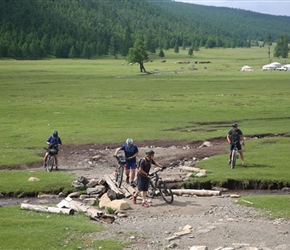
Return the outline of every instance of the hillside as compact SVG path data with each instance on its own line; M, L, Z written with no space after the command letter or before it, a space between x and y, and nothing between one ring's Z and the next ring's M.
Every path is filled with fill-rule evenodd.
M33 59L38 59L51 56L59 58L90 58L109 54L117 50L119 55L126 56L129 49L138 37L145 41L146 49L153 54L159 48L168 49L177 46L192 47L197 50L200 46L217 47L246 47L251 46L251 41L258 40L264 40L267 34L271 34L274 39L278 36L284 34L290 34L290 28L285 25L290 19L286 17L278 17L239 10L203 6L173 2L169 0L140 0L136 1L132 0L107 1L103 0L36 0L32 1L16 0L0 0L0 58Z
M203 26L209 29L208 32L212 35L219 35L217 34L228 32L229 36L234 37L255 40L264 41L268 33L272 35L273 41L283 34L288 34L290 37L290 26L285 24L290 24L290 17L269 15L255 12L238 9L222 7L205 6L201 5L177 2L170 0L158 1L154 1L155 4L169 11L176 16L182 16L194 22L201 22Z

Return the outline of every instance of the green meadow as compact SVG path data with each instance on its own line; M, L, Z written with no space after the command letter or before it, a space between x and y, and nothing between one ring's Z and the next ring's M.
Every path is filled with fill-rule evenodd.
M170 51L165 52L166 63L161 63L161 59L155 55L151 55L153 62L145 64L146 70L154 74L140 73L138 65L129 66L123 58L117 60L106 58L91 60L52 60L28 61L0 60L0 109L1 149L0 166L9 167L19 164L41 161L46 139L54 129L58 130L64 145L73 144L122 142L128 137L132 137L135 141L171 139L190 140L201 140L224 136L233 120L238 122L247 136L269 133L275 134L288 133L289 129L289 72L262 72L261 67L269 61L266 48L255 47L250 49L216 49L210 50L202 49L191 58L187 54L187 50L182 50L177 54ZM255 72L240 72L242 65L249 65L255 68ZM194 61L211 61L210 64L194 64ZM178 62L189 61L193 64L178 64Z
M226 136L232 122L238 122L246 137L245 156L248 167L243 169L239 164L233 171L227 165L227 147L224 154L199 162L197 166L208 169L208 176L200 181L213 181L223 185L229 179L242 180L245 188L253 180L264 182L274 182L280 185L288 185L290 181L289 158L290 89L289 84L290 72L265 72L261 70L263 65L269 63L267 48L254 47L247 49L201 49L190 58L186 49L177 54L170 51L165 51L166 63L161 63L162 59L155 55L149 55L153 61L144 65L149 74L140 73L138 65L128 65L124 58L114 59L108 57L89 60L69 60L51 59L36 61L0 60L0 129L1 133L0 174L0 193L17 193L20 197L22 192L32 194L55 192L69 188L74 177L66 173L56 172L49 173L36 171L32 173L42 181L28 185L27 180L31 174L29 171L8 171L16 165L38 162L41 166L46 139L54 130L58 130L64 145L95 143L122 143L128 137L132 137L136 143L146 140L185 140L189 141L204 140ZM2 247L6 249L13 249L18 245L31 249L85 248L122 249L122 244L113 239L92 241L92 233L103 229L82 217L73 217L24 211L15 206L1 208L0 238ZM280 216L288 218L289 196L278 196L246 197L259 209L266 209L271 218ZM254 66L255 72L240 72L243 65ZM283 64L290 63L284 59L270 58ZM194 64L195 61L210 61L210 64ZM259 140L251 139L258 136L267 137ZM178 64L189 60L191 64Z

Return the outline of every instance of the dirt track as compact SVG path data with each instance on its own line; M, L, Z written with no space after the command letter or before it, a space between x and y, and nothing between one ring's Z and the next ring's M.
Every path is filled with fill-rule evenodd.
M129 200L131 207L127 212L128 218L118 218L113 224L105 225L106 230L100 233L91 234L92 239L109 238L118 239L122 241L132 241L132 245L125 249L163 249L174 246L175 249L189 249L193 246L207 246L209 250L225 249L262 250L290 250L290 239L289 230L290 222L282 219L274 221L260 217L259 212L247 207L236 205L234 199L225 194L221 197L183 197L177 196L171 205L165 204L162 200L157 198L153 199L150 208L144 208L139 203L135 205ZM98 178L113 171L115 162L113 156L114 150L121 145L105 145L91 144L93 145L64 146L60 153L60 171L66 171L74 173L78 176L84 176L90 178ZM192 143L179 141L173 142L145 142L139 145L140 156L144 155L146 149L151 146L156 153L156 160L164 165L170 165L194 158L198 160L214 155L227 153L227 145L224 139L211 140L213 147L199 147L203 142ZM192 226L192 230L189 234L170 241L169 238L182 229L186 225ZM41 163L29 165L29 168L42 169ZM92 161L93 156L99 155L98 161ZM27 166L19 166L18 167L26 170ZM15 203L20 201L10 200Z

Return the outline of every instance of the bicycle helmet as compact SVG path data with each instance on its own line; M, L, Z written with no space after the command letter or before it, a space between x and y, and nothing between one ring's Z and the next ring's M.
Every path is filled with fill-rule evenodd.
M53 131L53 137L57 137L58 135L58 131L54 130L56 131Z
M234 123L233 122L232 127L238 127L238 123Z
M126 141L127 146L128 145L132 145L133 143L133 139L132 138L128 138Z
M146 150L146 155L153 156L154 156L155 152L152 150L148 150L147 152Z

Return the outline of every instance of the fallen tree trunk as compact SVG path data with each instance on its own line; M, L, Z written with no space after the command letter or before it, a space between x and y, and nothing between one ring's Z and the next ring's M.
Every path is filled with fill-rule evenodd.
M70 208L64 208L52 207L37 205L29 204L25 203L21 203L21 209L32 210L42 212L59 213L67 214L70 215L74 215L74 210Z
M113 176L112 176L105 174L104 177L106 182L110 188L111 189L118 195L120 195L118 196L124 195L121 189L117 187L114 181L111 180L115 177Z
M91 219L105 223L110 223L114 222L115 218L113 215L110 215L106 214L101 210L96 207L87 205L81 202L70 199L72 198L67 197L58 204L57 205L59 208L60 206L62 207L64 206L74 210L78 212L82 212L91 218Z
M203 169L200 168L187 166L178 166L178 169L185 171L194 172L198 172Z
M220 196L221 194L221 192L220 191L204 190L185 189L172 189L172 193L177 195L181 195L185 194L201 196Z

